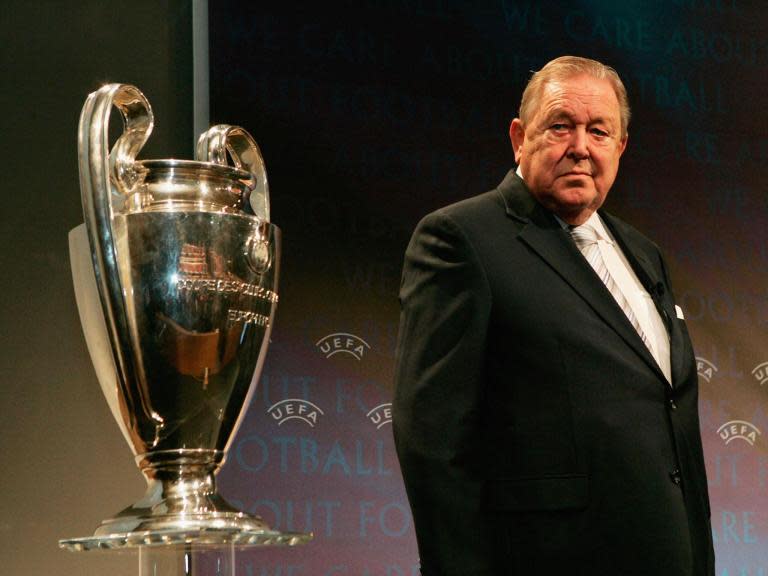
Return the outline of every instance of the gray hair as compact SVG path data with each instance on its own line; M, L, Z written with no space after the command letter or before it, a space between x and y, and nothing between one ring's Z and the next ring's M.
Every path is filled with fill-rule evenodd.
M562 56L548 62L541 70L534 73L527 85L523 93L520 106L519 115L523 125L527 125L534 114L543 89L547 83L562 81L582 74L586 74L595 78L609 80L616 94L620 109L620 114L622 137L626 137L631 114L627 93L624 85L615 69L595 60L574 56Z

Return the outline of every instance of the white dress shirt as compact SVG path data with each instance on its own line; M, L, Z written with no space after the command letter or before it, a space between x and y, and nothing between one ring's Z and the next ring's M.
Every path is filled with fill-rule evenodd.
M617 243L602 221L596 211L585 223L591 225L598 235L598 245L604 262L614 281L618 286L627 301L650 344L650 351L668 381L671 382L671 369L669 336L665 325L651 296L643 286Z

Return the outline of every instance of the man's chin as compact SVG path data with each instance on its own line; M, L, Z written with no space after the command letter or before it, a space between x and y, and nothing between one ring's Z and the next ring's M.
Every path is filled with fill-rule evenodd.
M548 208L563 220L572 225L580 225L589 218L593 212L599 208L601 204L595 191L584 188L570 188L567 190L558 192L549 198Z

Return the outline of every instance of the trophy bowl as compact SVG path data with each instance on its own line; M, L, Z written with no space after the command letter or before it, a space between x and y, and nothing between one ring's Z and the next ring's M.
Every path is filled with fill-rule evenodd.
M214 126L199 138L195 160L135 160L154 126L150 104L135 86L112 83L91 94L84 105L79 127L79 165L85 224L70 233L73 276L82 325L103 393L149 485L141 500L102 522L91 537L60 540L61 548L83 550L181 544L293 545L309 541L311 534L282 532L270 528L261 518L239 511L218 494L215 479L258 381L266 353L277 301L281 231L269 221L269 196L264 163L256 141L242 128L224 125ZM125 128L112 149L108 150L109 117L113 106L121 112Z

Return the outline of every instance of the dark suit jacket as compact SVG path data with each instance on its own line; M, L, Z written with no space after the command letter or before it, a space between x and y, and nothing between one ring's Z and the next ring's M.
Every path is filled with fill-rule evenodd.
M677 318L667 272L657 246L634 229L606 212L599 212L645 287L651 292L671 337L672 388L625 315L556 219L533 199L523 182L512 171L497 189L439 210L420 221L407 250L400 294L402 310L397 356L394 431L402 471L414 517L423 575L435 576L587 574L591 576L677 576L714 574L708 495L697 408L697 377L694 356L684 321Z

